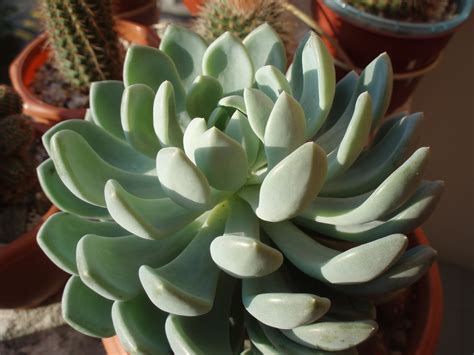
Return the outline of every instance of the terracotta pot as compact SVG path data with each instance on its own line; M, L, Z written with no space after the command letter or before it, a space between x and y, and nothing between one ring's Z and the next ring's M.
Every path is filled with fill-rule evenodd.
M441 53L455 32L470 15L472 4L472 0L458 0L458 14L452 19L435 23L410 23L387 19L362 12L344 3L344 0L317 0L313 2L315 20L322 29L339 43L357 67L363 68L381 53L387 52L391 59L395 73L406 73L410 71L419 70L435 65ZM392 111L403 105L414 91L422 76L422 75L407 79L395 80L390 109ZM334 57L341 59L332 45L326 39L325 41ZM339 79L348 72L339 68L337 74Z
M196 15L199 11L199 7L203 4L205 0L183 0L183 2L188 9L192 15Z
M114 13L117 18L134 22L149 26L154 24L158 22L160 12L156 0L112 0L112 4Z
M435 262L424 277L412 286L412 291L416 296L413 306L417 313L413 315L411 331L409 336L408 349L405 355L425 355L434 354L436 349L440 333L443 309L443 291L438 266ZM101 340L108 355L127 355L128 353L123 348L117 336ZM414 231L410 236L410 246L419 245L430 245L421 227ZM373 353L370 355L379 355L387 353L385 352Z
M4 246L0 246L0 283L1 287L0 298L0 308L35 307L58 292L63 287L67 280L69 275L65 273L54 265L43 252L39 247L36 240L37 233L43 222L51 215L58 211L57 207L52 206L46 214L41 218L41 222L32 230L24 234L12 242Z
M70 109L53 106L42 101L29 90L29 86L34 78L34 75L38 68L44 64L49 58L49 54L45 46L46 42L46 34L43 33L30 43L25 48L20 54L12 63L10 67L10 76L13 87L22 97L24 104L24 113L32 117L36 122L51 125L65 119L78 118L83 118L85 114L85 109ZM150 29L141 25L126 21L120 20L117 23L117 31L122 38L132 43L157 47L159 44L159 37Z

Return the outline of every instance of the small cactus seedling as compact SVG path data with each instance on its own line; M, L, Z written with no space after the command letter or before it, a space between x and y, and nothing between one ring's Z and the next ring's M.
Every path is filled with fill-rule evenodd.
M66 81L77 87L89 87L92 82L102 80L119 79L121 75L122 61L123 56L117 34L114 29L114 23L111 10L111 0L98 1L94 0L43 0L43 10L45 15L46 29L51 47L55 65Z
M347 3L368 12L378 15L393 19L414 21L432 22L439 21L444 19L451 14L453 7L452 1L448 0L346 0Z
M268 23L252 31L243 41L227 31L208 46L198 34L176 26L168 27L159 49L133 45L126 54L123 81L94 82L90 94L91 110L86 120L70 120L57 124L42 137L50 158L37 168L43 191L63 211L49 218L38 234L39 245L58 266L72 275L65 288L62 302L63 316L76 329L92 336L107 337L117 334L126 350L132 353L229 354L242 352L246 333L256 353L289 354L355 354L355 347L377 331L373 305L363 297L379 296L410 286L426 272L437 254L425 244L408 249L408 233L425 220L435 206L443 188L443 182L422 180L430 149L412 150L422 114L402 115L381 125L389 104L392 86L391 62L386 54L379 55L360 75L351 73L336 85L333 60L320 38L312 32L305 36L297 50L287 76L284 44ZM343 251L326 247L306 231L352 242L353 247Z

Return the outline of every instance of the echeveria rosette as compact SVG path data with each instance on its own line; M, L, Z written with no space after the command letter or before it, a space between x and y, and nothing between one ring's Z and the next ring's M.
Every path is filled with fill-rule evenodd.
M227 32L208 46L199 36L183 28L170 26L159 49L135 46L128 50L124 70L124 82L111 81L95 83L91 91L91 108L86 120L70 120L58 124L44 135L43 142L51 158L38 167L40 181L49 198L63 211L53 216L42 226L38 241L44 252L60 267L72 275L63 297L64 318L75 328L91 336L108 337L117 334L125 348L132 353L184 353L223 354L241 351L245 332L257 353L354 353L355 346L370 337L377 329L372 304L359 298L387 293L409 286L424 274L436 254L431 248L421 245L407 251L407 234L429 215L441 193L442 183L421 180L429 149L412 150L421 119L420 114L397 116L380 126L391 95L391 66L386 54L375 59L360 76L351 73L336 85L332 60L319 38L313 32L304 38L286 75L286 57L281 41L267 24L251 35L263 44L256 51ZM312 238L320 233L338 240L352 241L355 246L343 252L327 247Z

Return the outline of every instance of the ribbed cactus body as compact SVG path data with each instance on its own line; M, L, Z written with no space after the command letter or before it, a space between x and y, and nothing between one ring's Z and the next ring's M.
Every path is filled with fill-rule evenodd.
M54 63L65 79L73 85L80 87L88 87L92 82L101 80L116 79L121 78L122 55L117 35L114 31L110 0L97 1L91 0L53 0L44 2L44 10L49 43L53 53Z
M11 115L0 120L0 156L8 156L30 145L34 137L34 133L28 117L23 115Z
M226 31L230 32L242 39L243 39L254 29L264 23L268 23L279 35L287 48L291 41L290 39L291 27L285 19L285 12L280 2L275 0L208 0L202 7L194 26L194 30L210 42L214 40Z
M34 185L36 180L35 175L35 168L31 161L26 160L22 157L12 155L14 156L0 156L1 161L0 166L0 203L14 203L21 199L27 191L29 191Z
M348 3L370 13L381 14L388 18L416 21L438 21L443 19L445 15L449 12L450 4L450 0L347 0Z
M22 112L22 101L20 96L11 88L6 85L0 85L0 119L13 114L18 114Z

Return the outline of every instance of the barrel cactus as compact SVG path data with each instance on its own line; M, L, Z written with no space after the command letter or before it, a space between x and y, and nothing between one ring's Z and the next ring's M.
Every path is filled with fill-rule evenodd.
M90 95L91 108L86 120L70 120L57 124L42 137L50 158L37 169L45 193L63 211L47 219L37 238L42 249L58 266L72 275L66 286L62 302L64 319L76 329L91 336L108 337L117 334L126 350L132 353L228 354L243 350L268 353L324 353L353 354L356 346L378 330L370 297L388 294L412 284L426 272L437 253L427 245L407 249L407 234L427 218L441 194L442 182L421 180L429 152L427 148L414 149L422 114L401 115L381 124L390 100L392 75L389 58L383 53L359 75L351 73L336 85L332 60L321 40L312 32L301 41L287 75L283 43L269 25L262 25L244 41L227 32L209 45L194 32L175 26L169 27L158 49L133 45L127 52L122 81L94 82ZM320 237L353 242L345 251L325 246Z

